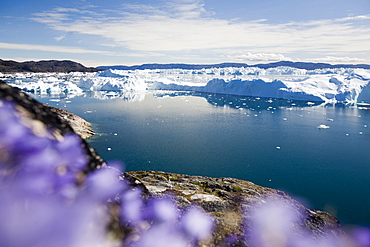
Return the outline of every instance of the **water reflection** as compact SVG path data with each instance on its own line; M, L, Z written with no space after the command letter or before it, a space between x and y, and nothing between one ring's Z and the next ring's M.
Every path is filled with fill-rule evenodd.
M142 101L144 100L146 95L146 91L90 91L85 93L86 97L88 97L102 100L117 99L121 99L125 101L132 102L137 102Z
M167 92L165 93L161 92L157 92L153 95L156 97L163 97L192 96L205 98L208 103L218 107L228 107L236 109L243 109L258 110L260 111L265 110L269 111L276 110L281 108L300 107L310 107L315 106L322 105L322 102L315 102L294 100L290 100L271 98L258 97L238 96L234 95L214 94L205 93L183 92Z
M69 99L74 98L81 95L65 93L66 92L54 93L43 93L27 92L32 98L37 99L48 98L65 99Z
M343 103L327 103L307 101L282 99L259 97L216 94L194 92L172 91L87 91L80 95L70 94L66 93L46 94L37 94L29 93L34 98L52 98L68 100L78 96L102 100L119 99L130 102L137 102L144 101L147 94L152 93L155 98L167 97L190 96L204 98L210 104L219 107L227 107L237 109L246 109L264 111L262 110L273 111L282 108L302 108L315 106L334 107L339 108L356 107L354 108L369 110L370 108L370 104L362 103L355 104Z
M74 98L78 96L81 97L92 98L101 100L120 99L131 102L137 102L145 100L145 95L146 97L147 92L143 91L87 91L80 95L66 93L60 92L62 93L49 93L45 94L29 93L32 97L37 99L44 98L68 99L70 99Z
M206 98L208 103L214 105L223 107L227 106L233 108L240 109L240 108L264 110L275 110L280 108L295 107L306 107L318 105L322 104L318 102L297 101L278 99L273 98L251 97L242 97L227 95L207 95Z

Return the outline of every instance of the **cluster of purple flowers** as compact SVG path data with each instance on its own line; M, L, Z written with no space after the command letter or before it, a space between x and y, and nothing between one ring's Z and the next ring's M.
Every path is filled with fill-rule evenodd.
M191 206L184 210L177 207L173 201L168 198L155 198L143 199L141 191L130 186L120 177L121 173L109 165L89 173L85 172L88 161L81 145L81 138L73 134L57 138L34 121L28 119L19 114L12 104L0 99L0 246L9 247L65 247L124 246L157 247L197 246L201 243L207 243L212 237L215 220L196 206ZM290 226L300 219L284 206L274 201L255 208L252 214L252 230L241 237L253 247L275 246L279 247L290 246L298 247L315 246L329 247L333 246L350 246L363 247L370 246L370 231L364 228L355 230L352 238L345 237L314 239L304 232L298 232ZM122 234L117 237L109 226L115 216ZM225 245L232 245L238 241L230 237ZM118 208L114 214L112 208Z
M72 134L57 138L53 136L46 130L39 127L40 123L27 119L18 114L13 105L4 101L0 101L0 238L0 246L9 247L77 246L155 246L192 246L211 237L213 225L213 219L196 207L192 207L184 211L180 211L171 200L165 198L144 200L141 196L141 190L129 187L125 181L119 178L120 172L109 166L88 173L84 172L88 161L81 146L81 139L76 135ZM120 240L112 237L108 226L111 220L110 204L120 205L118 215L121 228L126 230Z

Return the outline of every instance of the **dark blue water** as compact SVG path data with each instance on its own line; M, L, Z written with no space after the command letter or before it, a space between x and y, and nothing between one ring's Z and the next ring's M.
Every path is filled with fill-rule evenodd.
M308 202L308 207L325 210L337 216L344 224L370 224L370 195L370 109L339 105L322 105L293 101L208 94L160 93L148 93L142 101L131 101L122 98L102 100L86 96L69 99L62 97L59 103L42 97L40 101L68 110L83 117L92 124L98 134L89 141L105 160L119 160L123 162L126 170L158 170L170 172L217 177L232 177L247 180L263 186L284 190L294 197L303 198ZM320 129L316 127L323 124L331 127L327 129Z

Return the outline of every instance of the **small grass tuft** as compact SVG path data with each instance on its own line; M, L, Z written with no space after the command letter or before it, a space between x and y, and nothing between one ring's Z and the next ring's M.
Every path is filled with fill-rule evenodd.
M242 188L238 187L240 186L235 185L232 187L235 192L239 192L243 191Z

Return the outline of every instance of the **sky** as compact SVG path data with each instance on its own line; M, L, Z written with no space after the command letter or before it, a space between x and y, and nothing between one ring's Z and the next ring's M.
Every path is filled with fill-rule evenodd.
M117 65L133 65L147 63L173 63L212 64L224 62L238 62L250 64L289 61L359 64L370 64L370 0L312 0L308 1L294 0L103 0L13 0L1 2L0 11L0 59L20 61L62 59L72 60L88 66Z

